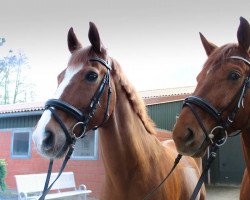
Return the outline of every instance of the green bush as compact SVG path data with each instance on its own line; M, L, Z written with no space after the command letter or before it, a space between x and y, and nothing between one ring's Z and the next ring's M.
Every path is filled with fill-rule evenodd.
M7 172L6 167L6 163L4 159L0 159L0 186L3 192L6 188L5 179Z

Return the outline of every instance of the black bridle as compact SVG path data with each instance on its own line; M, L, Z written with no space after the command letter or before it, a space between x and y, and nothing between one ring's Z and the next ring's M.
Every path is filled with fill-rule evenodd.
M108 98L106 107L102 123L97 126L96 126L92 129L95 130L99 127L103 125L109 116L109 111L110 99L112 91L111 85L110 82L110 73L111 67L106 61L101 58L96 57L94 58L89 59L89 61L94 62L98 62L100 63L107 68L107 71L102 80L100 84L98 89L96 91L89 104L89 105L83 112L70 104L58 99L49 99L45 104L45 109L47 109L51 111L53 115L54 116L58 116L54 110L55 108L59 110L63 111L69 114L77 120L77 122L73 127L72 129L73 137L78 138L81 138L85 136L87 126L94 115L98 105L101 97L107 85L108 87ZM74 131L77 126L82 126L83 130L80 136L77 137ZM66 130L62 127L64 131L67 138L68 138L72 137L72 134L71 134ZM58 123L61 125L60 120L57 120L57 117L55 117Z
M103 59L98 57L95 57L88 60L91 62L97 62L101 64L106 67L107 71L102 80L99 86L91 100L89 105L83 112L70 104L63 101L59 99L49 99L45 104L45 110L50 110L53 116L62 129L66 137L66 142L62 149L66 148L68 146L69 148L62 165L56 178L49 186L49 183L53 165L53 159L50 160L47 176L44 188L43 193L39 199L39 200L43 200L52 187L55 182L57 181L64 169L74 150L75 143L77 139L85 137L87 127L89 123L95 114L98 105L101 97L104 92L105 88L108 87L108 93L107 102L105 110L103 119L101 123L93 128L92 130L95 130L104 124L107 120L109 116L109 110L112 91L110 80L110 71L112 70L111 65ZM77 120L77 123L73 127L70 132L57 113L57 110L59 110L69 114ZM75 130L78 125L82 129L80 136L76 136Z
M188 106L194 115L200 126L205 136L205 138L202 144L206 140L212 144L212 150L209 156L207 163L191 197L190 200L194 200L199 192L202 185L206 178L207 172L215 158L217 149L224 144L227 140L228 136L227 132L228 128L232 125L235 119L237 114L241 107L244 108L244 99L246 95L247 90L250 86L250 72L249 72L243 83L243 84L235 95L225 108L221 110L216 109L214 106L204 99L200 97L196 96L189 96L184 100L183 107ZM216 126L209 132L208 132L201 119L198 113L193 105L194 105L200 108L210 115L214 119ZM218 129L224 130L225 134L222 138L217 138L215 141L214 138L215 138L214 131ZM236 106L233 108L231 113L227 116L224 121L222 118L223 113L228 110L231 105L236 102L237 100ZM238 56L232 56L228 59L234 59L242 61L250 67L250 61L242 57Z
M185 99L183 105L183 107L188 106L194 115L199 124L202 129L205 136L205 139L218 146L219 146L223 145L226 141L227 137L228 137L227 130L233 123L236 117L236 115L241 107L244 107L244 100L247 90L250 86L250 72L247 77L245 79L242 86L240 88L229 103L224 109L220 110L216 109L214 106L204 99L198 96L190 96ZM200 108L210 115L214 120L216 123L216 125L209 133L202 122L202 120L193 106L194 105ZM225 136L216 141L212 140L214 139L214 131L217 129L221 129L225 131ZM227 116L226 120L223 120L222 117L223 113L228 110L231 106L237 99L238 97L238 101L235 107L233 108L231 113ZM228 58L231 59L236 59L242 61L248 65L250 68L250 61L249 61L244 58L237 56L232 56Z

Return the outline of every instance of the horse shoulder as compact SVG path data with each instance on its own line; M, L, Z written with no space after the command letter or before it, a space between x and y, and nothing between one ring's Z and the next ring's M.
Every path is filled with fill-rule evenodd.
M202 159L200 158L193 158L189 156L182 156L181 160L179 165L183 167L189 167L197 169L202 170ZM171 139L170 139L162 142L166 150L166 153L169 154L170 154L176 158L178 154L174 141Z

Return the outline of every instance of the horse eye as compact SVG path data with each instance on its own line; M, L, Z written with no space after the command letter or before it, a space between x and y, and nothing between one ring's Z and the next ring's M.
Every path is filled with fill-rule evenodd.
M98 74L95 72L91 71L87 73L85 77L86 80L92 82L93 82L98 78Z
M233 71L229 73L228 78L230 80L234 80L234 81L239 79L240 78L240 74L237 72Z

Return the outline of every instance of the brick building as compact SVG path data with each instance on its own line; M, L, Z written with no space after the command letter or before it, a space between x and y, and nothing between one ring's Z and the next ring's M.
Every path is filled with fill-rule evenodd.
M32 140L32 132L43 111L43 107L44 103L24 103L26 104L5 105L0 107L0 158L6 160L7 166L7 173L6 183L10 189L16 189L16 185L14 176L19 174L46 173L49 161L42 157L37 153ZM76 185L84 184L93 191L92 196L97 197L99 196L104 178L104 169L99 149L98 131L93 132L95 133L90 134L85 138L77 143L75 150L71 158L66 167L65 171L73 171L75 175ZM183 94L183 89L176 87L175 92L171 89L152 91L147 91L141 92L141 96L145 99L145 102L148 106L149 113L151 112L152 118L160 109L154 106L164 103L177 101L177 104L181 104L180 100L187 94ZM166 117L170 120L166 120L165 115L162 124L157 115L155 121L158 127L161 128L158 132L158 139L163 140L169 137L169 134L165 131L163 129L171 129L175 120L176 113L179 112L180 106L176 106L175 112L168 112L172 116ZM57 173L62 163L62 160L56 160L53 171ZM189 93L190 89L185 88L184 90Z
M32 142L32 131L43 111L43 107L44 103L26 103L24 104L8 105L0 106L0 159L5 159L7 164L7 173L6 183L10 189L16 189L16 185L14 175L23 174L42 173L46 173L49 161L39 155L38 155ZM82 140L78 141L74 152L64 171L73 171L75 175L76 185L84 184L94 192L90 195L94 197L99 197L105 173L101 156L99 149L98 131L95 131ZM185 97L193 91L194 87L186 87L184 88L179 88L160 90L144 91L140 93L144 100L147 106L149 114L156 124L159 129L157 137L161 140L168 138L171 136L167 130L171 130L175 122L176 118L182 107L182 102ZM215 176L214 180L218 182L224 181L224 176L229 178L234 176L235 172L226 172L220 169L220 167L215 167L212 172ZM57 172L62 164L62 160L55 161L53 172ZM240 160L238 163L237 173L242 174L244 168L244 164L238 165L244 161ZM218 159L214 166L221 166L220 159ZM236 182L241 180L240 175L236 178ZM218 174L223 176L218 179ZM235 142L239 145L239 139Z

